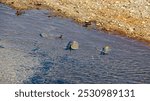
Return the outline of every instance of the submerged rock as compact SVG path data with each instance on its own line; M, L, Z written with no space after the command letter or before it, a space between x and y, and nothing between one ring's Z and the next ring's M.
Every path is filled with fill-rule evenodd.
M58 39L64 39L64 36L62 35L56 35L55 38Z
M63 35L61 35L57 38L63 39Z
M108 55L109 54L111 50L110 46L107 45L103 47L101 51L101 55Z
M24 14L25 14L25 11L19 10L17 10L16 13L17 16Z
M69 43L67 45L66 49L69 50L74 50L79 49L79 43L76 41L69 41Z
M45 33L41 33L40 36L44 38L51 39L63 39L63 35L58 35Z

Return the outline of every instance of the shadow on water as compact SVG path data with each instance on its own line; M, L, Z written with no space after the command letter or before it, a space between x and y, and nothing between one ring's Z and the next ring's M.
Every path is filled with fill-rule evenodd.
M54 77L54 78L49 75L49 73L50 75L52 71L50 71L54 68L56 68L54 67L59 65L56 63L55 64L53 59L45 59L47 60L42 60L41 65L42 66L38 67L38 72L37 72L33 75L31 76L33 77L28 78L27 81L24 81L25 84L69 84L70 82L64 79L60 78L58 78ZM63 63L66 62L73 62L73 60L68 59L66 56L62 58L59 62ZM40 57L41 56L44 58L45 58L49 55L44 54L46 55L42 55L40 53ZM63 68L63 64L62 67L60 68Z
M38 68L37 72L31 76L31 77L27 79L28 80L23 82L26 84L44 84L42 83L47 84L67 84L76 83L76 80L75 80L71 78L75 75L79 75L83 73L81 72L83 72L81 68L87 67L82 62L77 59L74 59L72 54L69 54L71 53L61 56L56 57L58 58L52 59L52 58L48 56L49 55L45 53L45 55L41 55L41 53L38 54L40 54L40 58L42 58L41 66L39 67ZM78 80L82 81L83 79L80 77L74 77ZM80 72L77 72L78 71Z
M31 80L23 83L27 84L69 84L69 82L65 80L61 79L53 80L46 79L41 76L37 75L38 76L34 76L31 78L28 78Z

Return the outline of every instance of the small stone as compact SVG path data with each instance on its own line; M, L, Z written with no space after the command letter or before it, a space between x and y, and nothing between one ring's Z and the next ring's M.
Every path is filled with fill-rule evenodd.
M41 33L40 36L44 38L48 38L49 37L47 33Z
M130 27L129 30L131 32L133 32L135 28Z
M17 10L16 13L17 16L21 15L25 13L25 11L19 10Z
M61 35L57 38L62 39L63 39L63 35Z
M67 45L66 49L73 50L79 49L79 43L76 41L70 41Z
M101 55L105 55L109 54L109 53L111 50L110 46L107 46L107 45L103 47L101 51Z
M83 27L87 27L91 25L91 22L90 21L86 21L83 23Z

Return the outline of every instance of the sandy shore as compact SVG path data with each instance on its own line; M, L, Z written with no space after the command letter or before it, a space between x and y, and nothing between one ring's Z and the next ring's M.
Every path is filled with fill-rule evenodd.
M32 8L41 9L53 9L56 13L73 19L78 22L83 23L88 23L89 25L92 23L96 24L97 28L100 29L112 32L117 32L118 34L126 36L135 39L143 41L150 42L150 2L147 0L110 0L112 1L106 0L86 0L82 1L76 0L0 0L0 2L7 4L17 9L34 9Z

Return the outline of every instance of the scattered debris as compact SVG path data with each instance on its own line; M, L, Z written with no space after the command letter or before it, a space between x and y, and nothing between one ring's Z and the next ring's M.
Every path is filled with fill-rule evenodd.
M107 45L103 47L101 51L101 55L108 55L111 50L110 46Z
M76 41L69 41L69 43L67 45L66 49L71 51L72 50L80 49L79 48L79 43Z

